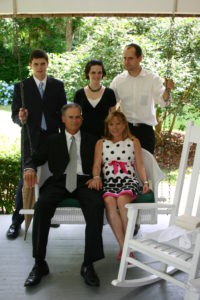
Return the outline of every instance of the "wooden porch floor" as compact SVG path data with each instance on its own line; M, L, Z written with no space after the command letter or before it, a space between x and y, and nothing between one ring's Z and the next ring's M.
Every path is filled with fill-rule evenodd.
M31 228L26 242L23 239L23 225L20 237L13 241L6 238L6 232L10 224L11 216L7 215L6 216L0 215L0 300L22 300L26 299L35 300L62 300L66 299L71 300L90 300L88 299L104 300L179 300L183 299L183 290L163 281L157 283L149 286L138 288L120 288L114 287L110 284L113 279L116 279L118 271L119 264L116 259L118 251L118 246L108 225L104 226L103 237L105 254L106 258L96 263L95 268L101 280L101 286L98 288L93 288L85 285L80 275L80 267L82 262L84 245L84 225L63 225L56 229L51 228L50 232L47 255L47 259L50 269L50 275L42 279L42 281L38 286L27 289L24 288L24 282L33 265L31 237ZM161 221L161 226L168 221L163 215ZM148 230L148 226L142 226L141 232ZM174 276L180 278L184 275L179 273ZM133 268L131 272L140 272Z

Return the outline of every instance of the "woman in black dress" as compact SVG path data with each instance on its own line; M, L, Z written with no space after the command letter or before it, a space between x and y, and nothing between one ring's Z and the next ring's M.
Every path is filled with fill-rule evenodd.
M83 130L100 138L104 133L104 121L110 111L115 110L116 103L116 99L113 90L102 85L101 82L102 79L106 74L102 61L93 59L87 63L85 69L85 73L86 77L89 81L88 85L78 90L75 95L74 102L80 105L82 109L83 116L83 120L82 129Z

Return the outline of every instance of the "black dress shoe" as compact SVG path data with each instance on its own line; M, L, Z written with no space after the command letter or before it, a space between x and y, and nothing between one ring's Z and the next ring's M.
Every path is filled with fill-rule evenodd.
M89 266L84 266L84 264L82 264L81 271L81 275L84 279L86 284L90 285L91 286L100 286L100 281L94 269L92 264L88 265Z
M28 287L33 286L39 284L43 276L49 274L49 268L46 262L42 265L35 264L32 270L29 275L24 284L25 287Z
M139 223L138 225L137 223L135 226L134 232L134 236L136 236L138 234L140 227Z
M50 227L52 228L56 228L60 227L60 224L51 224Z
M12 224L11 224L8 230L6 236L7 234L7 238L12 239L14 239L18 237L21 227L20 225Z

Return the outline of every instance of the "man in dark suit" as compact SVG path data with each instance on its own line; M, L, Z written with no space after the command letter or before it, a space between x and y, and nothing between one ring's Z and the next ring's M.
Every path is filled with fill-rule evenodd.
M62 118L65 125L65 132L50 136L40 149L33 155L31 160L27 161L24 173L24 178L25 184L29 187L33 187L36 182L36 167L47 162L50 170L53 175L49 177L40 190L40 195L38 201L36 202L33 223L33 256L35 259L35 264L24 285L28 287L38 284L43 276L49 274L49 269L45 259L50 223L58 203L68 197L75 197L79 200L86 222L84 260L81 269L81 274L84 278L86 284L93 286L99 286L100 282L98 277L93 267L93 262L104 258L102 238L103 216L104 207L101 192L93 189L89 189L87 185L91 178L94 153L96 138L80 130L82 119L81 107L77 104L68 104L63 107L62 112Z
M22 164L31 154L31 150L29 138L30 137L32 149L34 151L46 140L47 136L65 129L61 120L61 108L66 102L66 96L63 83L60 81L46 75L48 64L48 55L42 50L36 50L31 53L29 62L33 72L33 76L30 77L22 82L22 86L24 95L25 110L22 106L21 90L20 83L15 85L12 107L12 116L13 122L17 123L20 127L24 122L27 125L23 128L21 141L22 146L21 148ZM13 239L17 237L22 223L24 219L24 216L19 214L20 209L23 207L22 194L23 179L21 175L16 195L15 206L15 210L12 219L12 223L7 232L7 237Z

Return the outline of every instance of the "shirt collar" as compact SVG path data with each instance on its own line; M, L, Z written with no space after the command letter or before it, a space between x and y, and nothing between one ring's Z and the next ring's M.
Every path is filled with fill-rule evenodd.
M37 86L39 86L40 82L43 82L45 88L47 80L47 76L41 81L33 75L33 77L35 81Z
M138 76L135 77L135 78L140 77L145 77L147 73L147 71L146 70L142 68L140 74L139 72ZM129 75L128 71L126 70L125 69L124 74L128 77L134 78L133 76Z
M70 140L73 135L75 138L75 140L80 140L81 136L80 134L80 130L74 135L70 134L66 129L65 132L65 133L67 140Z
M138 76L139 76L143 77L147 75L147 71L146 70L142 68L141 71Z

